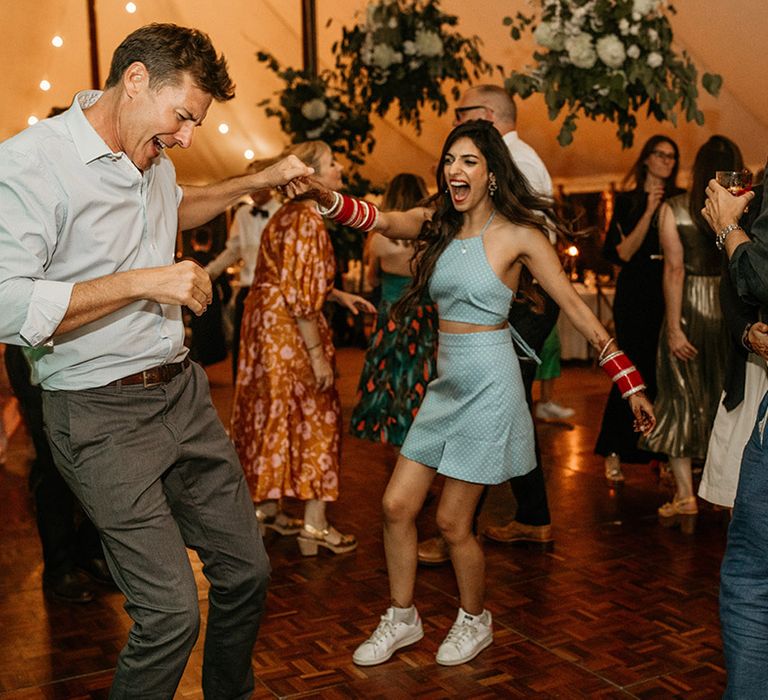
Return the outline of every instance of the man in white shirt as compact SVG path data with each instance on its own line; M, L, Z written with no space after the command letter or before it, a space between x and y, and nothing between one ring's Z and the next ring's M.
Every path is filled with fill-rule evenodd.
M110 698L172 699L199 631L198 591L185 547L197 550L211 585L203 666L203 691L207 699L248 699L254 688L251 657L263 610L270 568L238 457L213 407L203 369L188 360L180 306L200 316L212 299L210 278L193 260L174 264L176 231L201 225L253 190L280 186L313 171L293 156L264 171L201 187L178 186L167 148L188 148L212 101L231 100L235 91L224 61L203 32L169 24L152 24L132 32L115 51L104 91L79 92L68 111L30 127L0 146L0 342L22 345L32 366L33 380L42 386L44 417L55 464L99 531L113 578L127 597L125 608L135 622L118 660Z

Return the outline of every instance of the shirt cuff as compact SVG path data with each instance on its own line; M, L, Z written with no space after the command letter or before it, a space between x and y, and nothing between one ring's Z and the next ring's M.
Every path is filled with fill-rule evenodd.
M53 346L52 337L65 315L68 308L74 284L47 280L35 280L26 317L19 334L31 347L48 346Z

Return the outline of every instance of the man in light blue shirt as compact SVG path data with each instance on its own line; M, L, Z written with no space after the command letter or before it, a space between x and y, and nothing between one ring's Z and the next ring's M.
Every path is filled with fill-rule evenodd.
M235 95L226 64L203 32L159 23L136 30L116 49L104 92L79 92L68 112L27 129L0 146L0 341L24 346L43 395L46 429L57 466L99 530L113 576L127 598L126 608L135 623L118 661L111 697L172 698L199 630L198 594L185 547L197 549L210 582L208 626L203 667L203 687L206 698L248 698L253 688L251 653L262 613L269 568L240 464L213 407L204 373L187 359L181 316L182 304L199 316L211 301L211 283L206 272L191 260L173 264L177 229L199 226L253 190L278 187L312 171L292 156L263 171L203 187L179 187L166 148L191 146L193 129L202 122L213 99L224 102Z

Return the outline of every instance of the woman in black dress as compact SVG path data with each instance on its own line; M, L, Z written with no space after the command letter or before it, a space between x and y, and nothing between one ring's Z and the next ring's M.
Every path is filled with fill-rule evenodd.
M656 396L655 365L658 339L664 313L664 301L662 287L663 262L660 253L658 225L658 208L663 200L682 191L676 184L680 152L674 141L664 135L655 135L646 142L637 160L625 179L624 184L634 183L634 188L617 194L612 218L605 240L603 256L621 268L617 280L613 311L617 342L632 358L647 383L647 395L651 401ZM594 453L605 457L605 474L608 481L619 482L624 480L620 462L647 463L655 454L637 448L637 434L633 429L633 415L614 386L609 395Z

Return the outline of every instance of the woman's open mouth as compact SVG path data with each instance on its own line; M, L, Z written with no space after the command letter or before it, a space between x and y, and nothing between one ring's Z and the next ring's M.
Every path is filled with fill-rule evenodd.
M464 202L470 195L470 186L465 182L457 180L451 180L449 184L452 198L455 204Z

